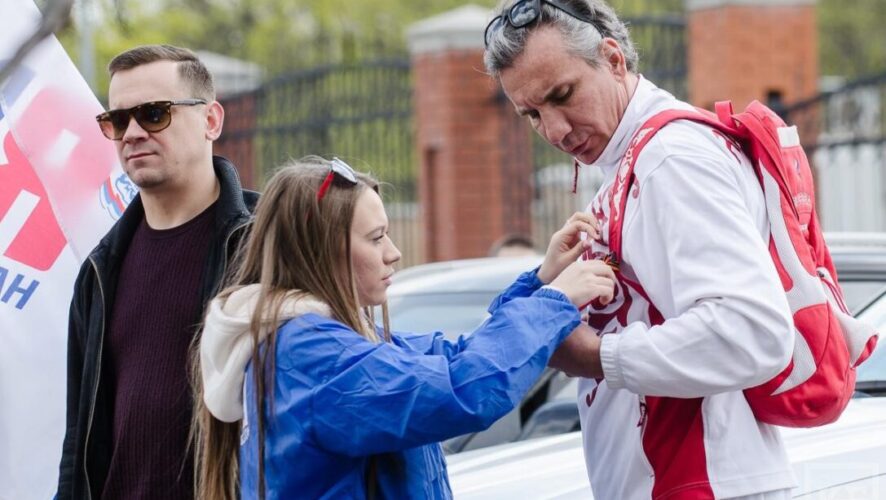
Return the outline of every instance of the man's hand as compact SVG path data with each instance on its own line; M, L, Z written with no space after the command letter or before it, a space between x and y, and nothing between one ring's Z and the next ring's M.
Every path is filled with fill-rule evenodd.
M593 329L586 324L580 324L561 344L550 359L549 366L560 370L572 377L580 377L601 379L604 375L600 358L601 340Z
M584 251L590 248L592 240L599 236L598 224L596 219L588 213L576 212L570 218L563 227L552 236L543 262L538 272L539 279L545 284L549 284L570 264L576 261ZM581 240L581 233L586 233L587 238Z

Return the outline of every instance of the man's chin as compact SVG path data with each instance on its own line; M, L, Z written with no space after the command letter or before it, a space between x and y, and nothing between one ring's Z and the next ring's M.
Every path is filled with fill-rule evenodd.
M148 172L143 172L138 171L131 173L127 173L131 181L141 190L151 190L161 186L166 182L164 177L156 175L152 175Z
M580 154L576 157L578 161L585 165L590 165L595 163L599 158L601 152L589 152L591 151Z

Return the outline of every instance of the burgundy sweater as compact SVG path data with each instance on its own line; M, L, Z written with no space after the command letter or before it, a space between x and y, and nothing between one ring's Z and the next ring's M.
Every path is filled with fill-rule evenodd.
M102 495L102 499L193 499L193 461L188 449L187 442L192 410L192 398L188 377L189 349L202 315L203 308L199 291L215 213L214 205L189 222L169 230L152 230L144 220L136 231L123 261L105 346L106 354L102 376L107 378L114 395L113 448L109 471Z

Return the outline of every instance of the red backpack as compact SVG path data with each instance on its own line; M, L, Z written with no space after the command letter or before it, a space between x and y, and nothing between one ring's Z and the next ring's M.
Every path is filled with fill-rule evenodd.
M643 148L662 127L675 120L689 120L709 126L737 143L750 160L763 189L770 226L769 250L790 305L796 331L795 345L791 362L784 370L768 382L743 391L757 419L766 423L792 427L812 427L836 421L855 389L855 368L870 356L877 342L877 333L869 326L852 317L845 306L831 257L823 238L815 209L812 173L806 156L799 142L796 127L789 127L771 110L755 100L743 113L734 114L730 102L716 103L716 115L704 110L693 111L669 110L659 113L644 123L634 136L620 166L610 194L609 248L616 260L621 256L623 218L630 188L634 180L634 165Z

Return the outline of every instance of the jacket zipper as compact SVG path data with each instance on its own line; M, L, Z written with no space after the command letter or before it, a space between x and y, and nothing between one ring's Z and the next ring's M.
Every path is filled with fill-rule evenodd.
M640 418L637 425L640 429L640 441L641 455L643 462L647 467L650 477L654 477L654 470L649 460L644 447L644 440L648 417L648 408L646 403L645 396L639 396L639 406Z
M101 331L99 339L98 353L96 365L96 374L91 403L87 424L86 435L84 440L83 459L84 457L83 468L86 480L87 498L91 500L91 488L87 465L88 455L88 446L95 409L98 389L100 381L103 346L103 340L105 332L106 301L100 274L97 265L93 259L90 257L88 258L94 269L96 274L96 281L98 282L100 295L102 304Z

